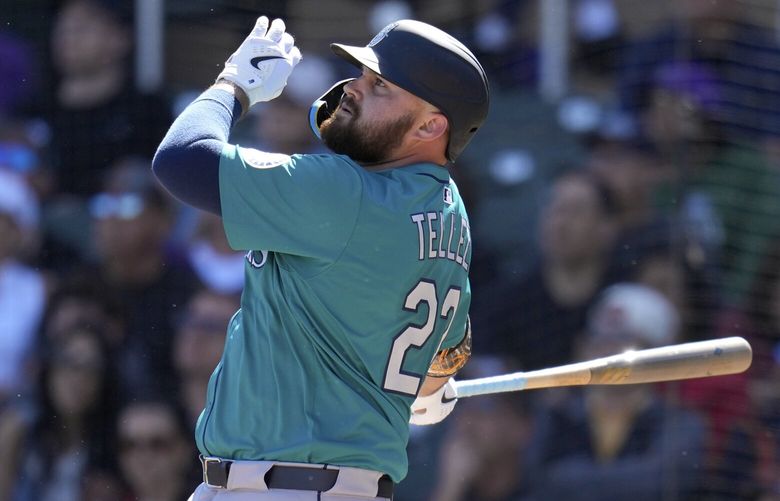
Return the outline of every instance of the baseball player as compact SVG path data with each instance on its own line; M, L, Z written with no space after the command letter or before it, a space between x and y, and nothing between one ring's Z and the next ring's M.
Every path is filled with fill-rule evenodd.
M390 24L363 48L332 43L331 50L357 67L357 77L338 83L313 104L310 120L314 131L334 154L290 155L244 148L227 142L231 127L253 104L278 97L301 56L283 22L260 17L251 33L227 61L215 84L185 109L172 126L158 150L152 167L163 185L183 202L220 215L231 247L246 250L246 279L240 309L230 321L223 355L209 382L206 406L197 422L196 443L202 455L204 481L192 496L192 500L321 500L392 499L393 485L405 477L409 421L426 425L442 420L456 404L450 378L465 362L470 351L468 271L473 253L468 215L445 164L454 161L486 118L489 96L487 79L479 62L463 44L435 27L409 19Z

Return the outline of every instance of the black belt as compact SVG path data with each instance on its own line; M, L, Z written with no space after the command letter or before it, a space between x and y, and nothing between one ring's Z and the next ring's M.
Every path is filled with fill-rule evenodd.
M332 488L336 483L339 473L338 469L321 469L309 467L285 465L273 465L265 475L264 479L268 488L277 489L302 490L319 491L323 492ZM204 482L210 486L223 488L227 487L232 461L213 458L200 457L204 473ZM377 497L392 499L394 485L389 476L383 475L378 482L378 488Z

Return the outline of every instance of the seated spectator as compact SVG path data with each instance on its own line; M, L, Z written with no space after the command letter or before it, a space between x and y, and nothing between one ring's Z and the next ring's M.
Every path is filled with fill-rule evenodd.
M3 120L0 116L0 170L10 171L22 177L33 191L40 205L39 228L39 237L34 248L29 251L29 262L51 274L56 274L72 268L80 262L84 253L80 251L83 247L86 239L76 240L67 240L76 232L66 226L73 220L59 220L61 206L58 202L59 196L51 163L50 141L51 129L44 120L37 118L20 118Z
M472 308L472 320L475 332L482 333L485 337L475 336L474 344L475 352L487 352L511 357L519 363L523 370L532 370L571 362L576 338L584 328L587 310L598 291L613 280L609 262L614 240L613 205L608 190L594 177L582 172L570 172L559 177L554 184L544 207L540 223L539 243L542 254L539 264L526 276L516 280L504 288L496 287L488 295L474 296Z
M750 298L743 309L728 312L720 317L719 330L721 335L742 335L750 340L753 350L753 364L747 373L730 377L743 376L738 400L721 388L713 388L708 392L700 392L694 403L705 404L717 411L717 453L710 461L705 493L708 500L721 501L776 500L780 494L780 485L777 473L780 469L780 401L777 390L780 379L780 241L775 241L764 258L751 291Z
M113 351L118 350L125 336L124 331L126 322L123 306L115 296L90 274L73 273L60 276L51 293L40 331L41 343L50 343L58 340L74 329L84 328L100 332Z
M714 73L700 64L675 62L659 66L653 80L648 108L643 116L648 137L663 157L670 162L670 178L656 193L663 210L680 220L684 256L690 264L715 268L716 273L710 283L702 284L697 293L715 295L714 301L722 306L741 307L769 242L780 235L780 175L769 163L764 152L751 142L735 142L728 139L716 117L722 110L723 91Z
M167 103L158 96L141 93L134 88L131 56L132 52L131 11L124 2L101 0L68 0L59 6L51 31L52 61L58 77L51 110L47 110L52 128L54 157L59 186L63 193L85 197L93 194L100 189L100 182L107 167L122 156L129 155L151 156L172 121Z
M198 283L183 257L178 256L166 246L172 220L172 201L155 182L148 162L137 159L125 159L111 167L102 192L91 198L90 209L94 224L94 247L97 254L94 275L123 305L127 322L119 361L124 389L130 397L151 392L172 392L175 386L175 372L171 363L175 307L184 304Z
M74 276L56 282L49 299L41 324L38 342L30 358L30 372L34 381L40 378L41 371L51 371L51 361L44 347L61 345L74 332L82 330L98 335L113 361L116 357L115 353L123 337L124 322L120 306L110 299L110 294L94 281L94 277L84 277ZM40 395L40 388L34 386L28 392L23 393L5 408L0 410L0 499L10 499L10 493L17 480L17 468L5 466L21 455L26 444L25 431L31 427L39 410L36 400ZM115 489L116 478L111 471L103 472L90 472L89 482L85 483L82 499L98 501L104 499L98 493L106 488ZM115 499L115 491L108 499ZM120 395L111 395L118 400ZM94 489L98 492L85 492Z
M54 74L48 81L50 94L43 94L37 102L41 108L30 112L43 118L50 127L50 161L55 190L47 200L46 223L47 249L63 268L74 260L80 263L88 259L89 225L90 220L86 200L99 190L106 170L123 156L132 155L151 157L172 120L170 106L163 96L135 89L133 65L132 3L109 0L67 0L57 3L49 39L51 62Z
M616 139L604 136L595 136L591 141L589 156L586 165L589 171L602 181L609 191L614 201L616 234L614 265L631 273L634 269L639 267L643 257L663 245L668 246L673 230L672 223L668 217L661 214L653 200L654 190L665 174L660 161L646 148L640 145L638 141Z
M101 483L111 482L118 488L114 469L116 457L114 446L113 424L116 418L116 381L113 362L108 348L101 334L96 331L78 328L47 344L40 379L34 417L25 419L24 410L18 407L1 415L4 421L12 420L15 426L5 435L0 460L0 472L11 480L3 500L80 501L89 485L99 478Z
M617 81L617 91L621 107L627 112L638 117L649 102L654 75L662 65L676 61L689 61L706 68L714 74L715 80L722 89L721 103L725 105L717 120L730 141L771 141L776 143L780 132L780 73L776 72L780 64L780 50L771 22L757 23L748 16L755 15L756 9L746 8L737 2L718 2L695 0L681 0L671 4L675 15L658 29L622 47L620 75Z
M668 499L690 499L701 478L700 466L705 437L705 427L699 416L661 398L652 384L593 386L573 389L568 398L552 405L541 406L534 418L531 444L527 451L527 460L522 473L527 482L528 493L522 500L557 500L578 501L612 499L630 499L634 501ZM622 283L606 289L590 312L587 333L578 349L579 359L590 359L615 354L628 349L644 349L673 343L678 339L679 319L672 305L657 292L638 284Z
M37 330L44 312L47 293L45 279L40 273L24 263L24 251L37 231L38 209L36 198L22 178L9 171L0 169L0 408L9 396L28 391L31 384L29 358L33 349Z
M186 499L199 483L201 473L183 411L168 400L141 399L125 405L120 411L117 422L117 435L119 446L119 461L122 475L129 489L126 501L180 501Z
M780 379L780 343L775 348L771 367L762 367L763 376L750 381L750 411L741 420L734 422L724 435L721 454L709 466L707 479L701 496L708 501L774 501L780 498L780 418L780 399L777 390Z
M193 294L188 302L178 323L174 341L173 356L173 363L177 372L179 383L179 399L187 414L189 423L193 430L198 417L205 408L208 382L222 355L228 323L240 305L240 294L221 294L208 288L203 288Z

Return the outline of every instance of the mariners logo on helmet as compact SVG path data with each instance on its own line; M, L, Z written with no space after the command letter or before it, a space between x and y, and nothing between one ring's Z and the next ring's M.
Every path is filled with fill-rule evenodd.
M398 23L391 23L384 28L369 42L368 47L373 47L388 35L388 33L398 25Z
M483 68L472 52L456 39L436 27L415 20L401 20L387 26L378 33L365 48L340 44L331 44L331 49L338 55L359 68L366 67L389 81L435 106L447 117L451 129L446 153L449 160L454 161L471 140L486 118L489 106L489 90L487 78ZM322 109L328 103L337 104L336 94L344 87L341 81L315 102L310 113L312 129L318 135L318 126L333 112Z

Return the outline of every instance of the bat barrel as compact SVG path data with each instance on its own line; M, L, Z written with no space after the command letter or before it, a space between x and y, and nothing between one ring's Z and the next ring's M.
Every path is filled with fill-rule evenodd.
M750 366L752 359L752 351L748 342L740 337L729 337L642 350L633 352L631 351L594 361L600 363L591 369L591 384L626 384L645 383L715 376L743 372Z

